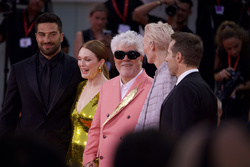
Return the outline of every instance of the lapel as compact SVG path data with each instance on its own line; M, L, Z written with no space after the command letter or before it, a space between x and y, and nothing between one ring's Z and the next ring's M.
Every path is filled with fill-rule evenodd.
M104 122L103 127L111 120L124 110L131 102L135 100L140 93L144 90L144 83L146 79L146 74L144 70L143 71L137 78L132 85L128 91L125 96L120 103L118 103L116 107L118 107L118 106L126 97L130 92L135 90L136 89L137 89L135 94L132 99L129 100L124 106L120 107L119 111L115 112L117 113L111 114L111 116ZM120 98L122 96L119 96L119 100ZM112 111L112 113L114 112L116 111ZM120 92L120 88L119 91L117 92Z
M53 108L59 100L60 98L63 94L68 85L69 84L72 77L71 77L73 73L74 68L72 68L71 63L73 63L73 60L67 59L69 58L64 55L61 62L58 63L63 63L63 72L58 88L54 97L47 113L48 114ZM36 69L37 59L38 53L37 53L28 60L27 63L26 72L25 70L28 79L27 79L32 90L36 96L39 100L42 106L43 106L43 103L40 91L39 90L39 86L37 80L37 74Z
M178 85L175 85L174 87L165 99L162 104L162 107L164 107L171 96L172 94L175 90Z
M65 90L69 84L71 80L73 73L74 68L72 68L71 63L73 63L73 61L72 61L65 56L65 53L62 59L64 59L60 62L58 63L63 63L63 72L58 88L54 97L51 103L48 111L47 114L48 115L57 103L63 94Z
M113 83L111 85L110 92L118 92L116 93L111 94L113 95L112 105L117 106L118 106L121 101L121 94L120 79L121 79L120 75L117 77L115 77Z
M192 77L199 77L200 76L199 72L193 72L189 74L184 77L178 84L177 86L176 84L172 90L165 99L162 104L162 107L164 107L171 96L171 94L176 90L174 89L178 88L178 85L185 84L185 82L189 82L189 80L193 80L196 79Z
M42 98L40 93L38 84L37 79L37 74L36 69L37 59L36 59L38 55L38 53L33 56L27 61L27 65L25 69L26 69L25 74L26 72L27 79L32 90L36 96L39 100L42 105L43 105Z
M143 70L143 71L137 78L132 85L128 91L125 96L126 97L129 93L130 92L135 89L137 88L137 92L133 98L127 105L120 109L120 111L121 111L134 100L135 100L138 95L144 90L144 83L146 79L146 75L147 76L145 72L145 70Z

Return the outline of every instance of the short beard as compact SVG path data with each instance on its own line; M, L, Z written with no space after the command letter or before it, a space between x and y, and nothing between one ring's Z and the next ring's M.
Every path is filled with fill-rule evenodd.
M58 47L52 48L52 50L48 50L48 51L44 49L41 47L39 47L40 50L43 55L50 56L54 55L58 50L59 50L60 46L59 44Z

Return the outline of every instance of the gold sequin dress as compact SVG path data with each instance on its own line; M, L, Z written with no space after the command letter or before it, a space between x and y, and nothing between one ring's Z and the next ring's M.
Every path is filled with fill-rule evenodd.
M86 145L88 131L91 125L91 123L93 119L94 114L95 114L99 98L99 93L95 95L95 96L78 114L77 109L77 103L81 94L81 93L85 86L87 82L87 80L81 82L78 86L77 90L77 94L75 102L72 107L72 112L71 117L73 129L73 134L70 146L67 155L67 157L66 161L68 166L73 167L82 167L82 162L83 152Z

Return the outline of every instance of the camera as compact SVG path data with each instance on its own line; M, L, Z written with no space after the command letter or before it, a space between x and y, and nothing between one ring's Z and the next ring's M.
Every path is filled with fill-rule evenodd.
M103 34L104 36L110 34L112 37L112 31L110 30L103 30Z
M170 16L174 16L176 13L178 9L178 7L176 3L173 5L168 6L165 10L166 14Z
M18 4L23 5L27 5L29 1L30 0L1 0L0 3L0 7L3 13L3 16L7 16L16 10L16 5Z
M245 84L245 80L240 71L228 70L229 74L230 72L231 78L231 79L224 81L224 86L223 90L219 93L218 98L223 102L230 97L234 89L240 84Z

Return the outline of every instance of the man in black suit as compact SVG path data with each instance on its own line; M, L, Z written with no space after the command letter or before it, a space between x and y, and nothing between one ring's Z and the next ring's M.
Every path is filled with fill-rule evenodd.
M191 33L177 32L171 35L172 40L169 46L168 51L168 56L166 57L169 67L170 75L178 77L176 85L164 101L161 108L160 129L161 131L174 133L174 135L181 135L187 131L190 127L196 124L201 121L212 121L216 126L217 104L217 99L211 89L201 77L198 70L199 64L203 54L203 45L201 40L198 36Z
M64 53L61 49L61 43L63 40L62 23L59 17L53 14L45 13L37 17L35 24L36 34L36 38L38 45L40 51L31 57L13 65L9 78L7 90L0 116L0 137L10 137L14 135L21 135L25 134L38 136L47 141L54 144L59 152L63 155L65 155L67 150L71 135L70 110L75 97L77 86L82 79L77 63L76 59Z

